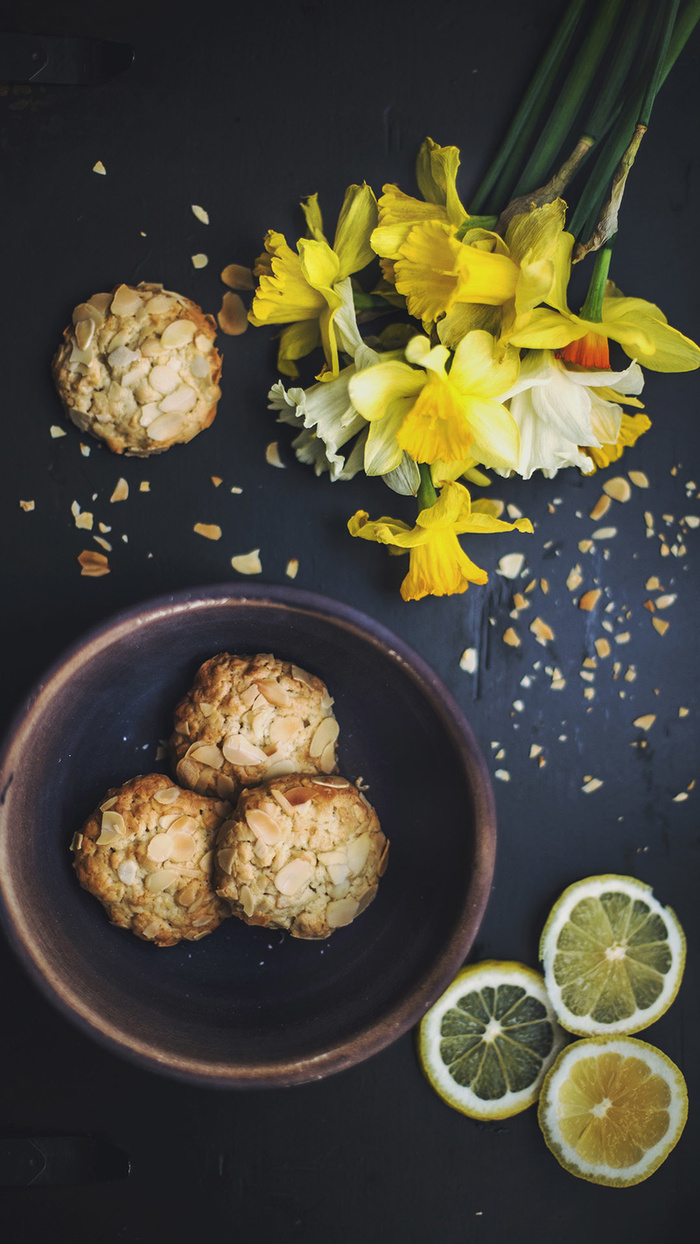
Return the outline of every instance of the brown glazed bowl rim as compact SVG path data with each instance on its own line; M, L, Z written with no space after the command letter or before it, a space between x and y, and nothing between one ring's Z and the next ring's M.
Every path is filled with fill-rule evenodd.
M0 755L0 921L10 943L41 992L69 1021L110 1050L146 1069L205 1086L220 1088L277 1087L313 1081L348 1068L383 1050L417 1023L446 988L464 962L476 936L489 898L495 863L496 839L495 803L489 772L475 735L456 701L430 666L409 645L376 620L346 604L311 592L282 585L226 583L177 591L131 606L91 629L58 658L32 690L9 727ZM225 604L246 605L313 614L375 646L416 683L442 723L461 760L471 790L474 825L474 865L451 935L429 970L400 1000L346 1039L307 1058L256 1064L217 1063L162 1052L157 1042L140 1040L104 1018L80 993L80 988L53 972L32 929L31 920L13 886L3 860L6 825L5 804L14 769L20 765L23 738L80 668L133 627L146 627L149 621Z

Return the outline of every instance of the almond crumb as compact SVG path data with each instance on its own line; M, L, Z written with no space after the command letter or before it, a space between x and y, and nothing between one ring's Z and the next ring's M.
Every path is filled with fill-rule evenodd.
M210 478L214 486L218 488L222 484L223 480L221 477L216 476L212 475Z
M231 564L234 570L242 574L258 574L262 572L262 567L259 555L260 552L259 547L246 554L237 555L231 558Z
M290 558L287 563L285 573L290 579L295 579L297 575L299 567L299 562L297 558Z
M508 579L513 579L519 574L525 560L524 554L520 553L511 553L503 556L499 561L497 569L497 573Z
M593 793L602 787L603 783L602 781L596 778L591 778L584 780L584 784L581 789L585 793Z
M271 466L284 469L285 465L280 458L278 443L276 440L267 445L265 453L266 462Z
M593 539L606 540L614 538L617 534L617 528L613 527L604 527L596 530L592 533Z
M595 641L596 652L601 659L604 659L610 656L612 650L609 642L606 638L602 637Z
M589 539L585 539L578 542L578 549L583 553L588 553L593 547L593 541Z
M196 218L202 223L206 225L210 223L208 212L202 207L198 205L191 205L191 209Z
M459 662L460 668L466 672L472 674L476 671L477 665L477 654L475 648L467 648L463 652Z
M532 744L530 748L529 755L529 759L533 759L537 757L541 754L543 749L540 745L536 744Z
M548 594L549 590L549 584L547 578L540 578L540 588L544 595Z
M521 639L517 632L510 626L503 634L503 642L508 645L514 647L519 647L521 644Z
M34 500L20 500L19 503L20 508L25 512L32 512L35 508L35 504Z
M50 434L52 438L56 439L67 435L66 431L58 425L51 425L50 430Z
M611 501L609 497L604 494L602 494L590 512L589 517L595 521L603 517L609 509L611 505Z
M648 478L644 472L636 470L628 472L629 478L636 487L641 488L649 488L649 482Z
M507 770L501 769L497 769L494 775L497 779L506 782L510 782L510 774Z
M684 718L688 716L690 710L686 707L681 706L678 710L678 714L679 718Z
M685 792L681 792L673 798L673 802L685 802L688 798L688 794Z
M516 611L521 611L530 607L530 603L522 593L516 592L513 597L513 603Z
M630 632L624 632L615 636L615 642L618 644L625 644L629 642L631 638Z
M555 636L553 631L550 626L539 617L536 617L530 626L530 631L536 636L537 642L544 646L550 641L554 640Z
M633 724L635 727L644 731L648 731L652 726L656 719L656 714L646 714L634 719Z
M652 624L659 634L663 636L669 628L670 624L669 622L654 616L652 619Z
M81 566L81 576L92 577L100 577L109 573L111 568L109 567L108 560L106 556L91 549L81 552L77 559Z
M148 480L144 480L140 482L139 489L142 492L150 492L150 484Z
M211 540L220 540L222 533L221 526L214 524L196 523L193 528L193 532Z
M618 476L607 480L603 487L605 493L612 499L623 503L629 500L631 496L631 488L629 483L623 476Z
M583 577L581 573L581 567L577 563L570 571L566 581L567 589L571 592L575 591L580 586L583 581Z
M643 607L649 612L654 613L655 611L655 605L653 600L649 599L643 603Z
M129 494L129 486L125 478L119 478L112 494L110 498L110 502L118 502L126 500Z
M665 609L674 604L677 598L676 594L667 594L659 596L656 600L655 603L657 609Z
M591 589L582 595L578 603L579 610L591 612L597 603L602 593L601 589Z
M92 170L93 172L100 175L106 175L106 169L102 161L99 160L93 165Z
M204 253L197 253L191 256L191 260L192 264L195 269L202 269L208 265L208 256Z

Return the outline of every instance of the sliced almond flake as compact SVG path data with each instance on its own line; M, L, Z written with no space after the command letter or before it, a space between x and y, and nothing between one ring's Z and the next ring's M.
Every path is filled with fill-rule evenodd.
M206 225L210 224L209 214L202 206L192 204L191 207L192 212L197 219L202 223Z
M593 547L593 541L589 539L585 539L578 542L578 548L580 552L584 553L588 553Z
M581 679L589 683L594 681L595 677L595 673L589 670L582 669L578 672Z
M636 470L628 471L629 478L636 487L645 489L649 487L649 482L648 478L644 472Z
M258 574L262 572L262 567L259 555L260 552L259 547L246 554L238 555L231 558L231 564L234 570L242 574Z
M150 492L150 485L149 481L144 480L140 482L139 489L142 492Z
M601 589L591 589L580 597L578 604L579 610L590 612L592 611L600 598L602 594Z
M220 329L227 335L240 335L246 331L249 323L245 306L239 295L228 290L223 296L222 305L217 317Z
M693 528L697 528L700 524L700 516L694 515L686 515L683 520L688 527Z
M520 680L520 685L525 688L529 688L533 683L533 679L526 675Z
M524 553L511 553L503 556L498 563L497 572L506 578L513 579L519 574L523 566L525 559ZM511 507L508 507L510 513Z
M100 175L106 175L106 169L102 161L99 160L93 165L92 170L93 172Z
M595 689L591 687L586 687L583 692L585 699L592 700L595 696Z
M549 584L547 578L540 578L540 588L544 595L548 594L549 590Z
M552 628L538 616L532 622L529 629L535 635L537 642L544 646L555 638Z
M663 558L669 556L671 551L668 545L662 543L660 547L660 553Z
M533 759L537 757L541 754L543 750L541 746L537 744L532 744L530 748L529 755L529 759Z
M211 480L214 486L218 488L222 484L223 480L221 477L215 476L210 476Z
M652 619L652 624L659 634L663 636L669 628L670 624L669 622L654 616Z
M591 778L585 782L581 789L586 794L594 792L602 787L603 783L602 781L596 778Z
M501 748L496 752L494 759L498 761L504 759L506 755L505 749Z
M589 517L595 521L603 517L610 507L611 505L611 501L609 497L604 494L602 494L590 512Z
M459 662L460 669L470 674L475 673L477 666L477 652L475 648L466 648L463 652Z
M631 488L628 480L621 476L608 479L603 485L604 493L614 500L624 503L630 499L631 495Z
M212 540L219 540L223 534L220 526L216 524L195 523L193 527L193 531L203 537Z
M570 592L576 591L583 581L583 577L581 573L581 568L579 564L576 564L570 571L566 581L566 586Z
M626 682L631 682L635 681L637 677L637 673L635 665L630 665L625 673L624 678Z
M612 623L609 619L603 619L601 623L602 628L609 633L613 633L614 627Z
M285 569L285 573L290 579L295 579L297 575L299 567L299 560L296 558L290 558Z
M265 453L266 462L270 465L277 468L285 469L285 465L280 458L278 443L277 441L272 441L267 445Z
M655 603L656 609L665 609L674 604L677 598L677 594L667 594L657 597Z
M656 714L646 714L634 719L633 724L635 727L644 731L648 731L653 725L656 720Z
M521 645L521 639L517 632L511 626L503 633L503 642L509 646L518 647Z
M92 538L94 538L97 543L108 552L111 552L113 546L105 538L96 535Z
M645 524L648 529L653 529L654 525L654 521L653 514L649 511L644 511L644 518Z
M510 774L507 770L503 769L497 769L494 775L498 780L506 782L510 782Z
M100 577L110 573L111 569L106 556L91 549L81 551L77 559L81 566L81 576L92 577Z
M58 425L51 425L50 429L50 433L51 437L55 439L61 437L63 437L67 435L66 431Z
M516 505L512 504L508 504L506 508L509 516L512 520L518 519L523 517L522 512Z
M609 642L606 638L602 637L596 640L594 645L599 658L604 659L610 656L612 650Z
M208 256L204 253L197 253L191 256L191 260L192 264L195 269L201 269L207 266L209 261Z
M643 607L649 612L654 613L655 611L655 605L653 600L649 599L643 603Z
M129 486L127 481L123 477L118 480L110 499L110 502L117 502L127 500L129 493Z
M623 632L615 636L615 642L618 644L625 644L629 642L631 638L630 632Z
M515 592L513 598L513 602L516 612L521 611L530 607L531 603L521 592Z
M613 527L604 527L596 530L592 533L593 539L607 540L614 538L617 534L617 528Z
M89 457L91 451L89 446L81 442L80 445L80 450L83 457Z
M234 494L238 495L242 494L243 490L241 487L233 486L232 486L230 490L231 493Z
M686 707L681 706L678 710L678 714L679 718L684 718L688 716L690 710Z
M232 289L237 290L253 290L255 287L255 279L251 269L239 264L229 264L222 271L220 275L221 280Z
M35 508L35 500L20 500L19 503L20 508L25 512L32 512Z
M558 691L563 690L566 686L566 679L562 677L552 679L550 686L550 690Z
M522 700L514 700L512 706L515 711L520 713L524 711L525 705Z
M674 516L671 514L662 514L662 518L668 527L669 526L673 525L674 521Z
M688 794L685 792L681 792L672 798L674 802L685 802L688 798Z

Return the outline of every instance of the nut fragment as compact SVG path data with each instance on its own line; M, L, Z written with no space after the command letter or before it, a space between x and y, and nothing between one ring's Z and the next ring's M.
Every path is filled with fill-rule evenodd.
M353 899L348 898L329 903L326 912L326 919L329 927L334 928L344 927L352 922L358 912L359 903Z
M636 470L634 471L629 471L628 474L630 479L635 486L641 488L649 488L649 480L645 473L641 471Z
M506 578L513 579L519 574L525 560L524 554L520 553L510 553L502 557L498 563L497 572Z
M589 517L595 521L603 517L611 505L610 497L602 494L590 512Z
M133 317L143 306L143 300L137 292L126 285L122 284L117 289L112 299L110 311L115 315L122 317Z
M110 502L119 502L127 499L129 494L129 485L125 478L120 478L117 483L110 498Z
M597 603L602 593L601 589L591 589L582 595L578 604L579 610L586 611L592 611Z
M220 275L222 281L232 289L237 290L253 290L255 287L255 280L251 269L238 264L229 264L223 270Z
M184 907L188 907L193 903L199 892L199 883L196 881L191 881L177 893L176 898L178 903Z
M636 718L633 722L634 726L644 731L648 731L654 723L656 719L656 714L647 714Z
M161 893L179 880L180 874L175 870L160 869L147 876L145 883L145 888L153 893Z
M104 575L109 574L111 569L106 556L93 550L83 550L77 558L81 566L81 576L92 577L100 577Z
M240 335L246 331L249 323L245 306L239 295L228 290L223 296L222 305L217 317L221 330L228 335Z
M368 833L364 833L358 838L351 842L347 849L347 858L351 873L360 873L364 867L368 857L371 845L371 838Z
M631 496L631 488L629 482L624 477L620 476L611 478L604 483L603 487L606 494L613 499L619 502L627 502Z
M186 345L193 340L196 332L196 326L190 319L177 319L168 325L161 335L160 340L162 348L167 350L181 347Z
M509 646L518 647L521 645L521 638L512 626L506 629L503 635L503 642Z
M174 786L163 788L155 792L153 797L156 802L166 806L175 802L181 794L179 788Z
M214 540L220 540L222 533L221 527L216 524L206 524L198 522L194 524L193 531L207 539Z
M146 854L151 861L161 863L170 858L172 847L172 840L168 832L154 834L148 844Z
M207 266L208 262L208 256L204 253L200 252L191 256L191 260L192 264L195 269L201 269Z
M133 859L128 859L122 861L117 870L118 878L126 885L133 885L139 874L139 869L137 864Z
M229 875L231 874L235 852L235 848L225 848L217 852L217 863L222 870Z
M190 752L191 758L214 769L220 769L223 764L223 758L221 750L216 745L201 745Z
M210 224L208 212L202 207L198 205L191 205L191 209L196 218L202 223L206 225Z
M246 821L256 838L270 846L275 846L282 836L281 826L265 811L258 809L252 809L245 812Z
M339 727L337 721L332 717L326 717L318 726L311 740L309 751L310 758L315 758L320 757L328 745L334 744L338 737L339 731Z
M314 867L311 862L301 857L296 857L282 867L276 875L274 879L276 887L281 894L291 897L297 894L310 880L314 872Z
M536 617L530 626L530 631L536 636L537 642L544 646L555 638L552 628L540 618Z
M268 758L265 752L257 747L244 736L240 734L228 734L222 745L223 756L230 764L247 766L251 765L266 764Z
M259 555L259 548L253 550L247 554L237 555L231 558L231 564L234 570L242 574L258 574L262 572L262 567Z
M290 696L284 687L272 679L261 679L255 684L262 696L272 705L280 707L288 707L291 702Z
M265 454L266 462L273 467L285 469L285 465L280 458L278 443L277 441L272 441L267 445Z

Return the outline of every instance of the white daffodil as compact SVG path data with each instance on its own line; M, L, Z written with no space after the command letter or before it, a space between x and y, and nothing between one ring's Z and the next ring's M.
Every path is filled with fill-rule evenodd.
M634 362L623 371L597 370L570 370L549 350L535 350L523 354L518 380L499 400L507 403L520 432L520 453L515 472L528 480L537 469L550 479L563 467L576 466L585 474L595 469L591 458L581 451L583 447L615 443L620 429L623 408L613 398L617 395L623 400L641 392L644 382L641 368Z
M278 411L278 421L303 429L292 444L299 460L313 466L317 476L329 470L332 481L351 479L360 469L369 475L381 476L392 490L407 495L416 494L420 480L418 468L397 445L395 427L385 419L372 426L353 406L349 391L350 380L359 372L397 355L393 353L380 354L365 343L359 332L354 309L351 285L349 279L338 286L343 302L335 317L335 332L341 349L353 359L353 363L342 369L336 377L322 380L306 390L297 387L286 389L281 381L274 385L268 395L271 409ZM356 436L358 437L347 456L338 452Z

